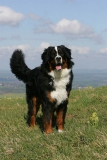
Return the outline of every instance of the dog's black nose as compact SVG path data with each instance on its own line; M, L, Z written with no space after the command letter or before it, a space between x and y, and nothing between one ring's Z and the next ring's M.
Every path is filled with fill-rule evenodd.
M60 62L61 61L61 57L56 57L57 62Z

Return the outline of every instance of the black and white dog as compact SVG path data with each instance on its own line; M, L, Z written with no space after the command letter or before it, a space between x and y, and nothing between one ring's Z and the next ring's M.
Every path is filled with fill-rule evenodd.
M42 105L44 128L45 133L51 133L52 131L52 124L54 112L56 111L56 122L58 129L59 132L62 132L64 129L65 118L66 114L69 95L72 88L73 75L72 71L72 67L74 64L71 59L71 50L66 47L63 45L55 47L51 46L44 50L43 55L42 53L41 57L43 61L41 65L42 66L37 67L34 69L29 69L25 63L24 59L24 55L21 50L16 50L14 51L10 60L10 64L11 70L19 80L22 80L26 85L26 99L28 104L28 108L29 126L34 126L36 122L36 116L39 109L40 105Z

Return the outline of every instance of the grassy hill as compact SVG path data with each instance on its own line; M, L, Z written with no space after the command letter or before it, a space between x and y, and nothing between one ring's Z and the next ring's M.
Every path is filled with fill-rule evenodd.
M66 118L65 131L62 135L58 133L55 127L52 129L54 130L53 134L48 135L44 135L41 130L42 122L42 114L40 110L37 118L37 122L38 122L37 126L33 128L29 128L26 123L25 119L27 111L27 107L24 95L10 95L0 98L0 159L3 160L62 160L107 160L107 87L103 87L97 88L88 87L88 88L77 90L72 90L69 101L68 110Z

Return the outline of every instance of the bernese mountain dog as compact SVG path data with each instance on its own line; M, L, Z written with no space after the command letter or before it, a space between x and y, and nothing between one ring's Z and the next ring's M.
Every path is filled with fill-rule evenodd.
M37 67L33 69L29 69L27 65L25 64L24 55L22 51L20 50L15 50L12 55L10 61L10 67L12 72L19 80L23 81L26 85L26 99L28 106L28 118L29 126L30 126L34 127L36 123L36 116L38 111L40 107L41 104L42 108L43 116L44 132L47 133L52 133L52 127L54 112L56 112L56 123L58 131L59 132L63 132L64 128L65 118L67 110L68 99L71 91L72 87L73 76L72 67L74 65L73 61L72 63L71 50L63 45L62 45L55 47L51 46L44 50L43 54L41 56L42 62L41 66Z

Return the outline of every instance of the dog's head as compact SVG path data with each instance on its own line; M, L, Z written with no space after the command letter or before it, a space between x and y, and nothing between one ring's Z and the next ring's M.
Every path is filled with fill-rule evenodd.
M52 47L51 46L44 50L44 51L41 57L43 61L43 64L47 67L49 71L53 70L57 70L58 71L62 69L69 68L71 68L74 63L70 60L72 59L71 56L71 50L64 46L64 45L60 45L62 46Z

